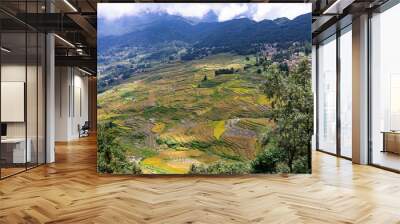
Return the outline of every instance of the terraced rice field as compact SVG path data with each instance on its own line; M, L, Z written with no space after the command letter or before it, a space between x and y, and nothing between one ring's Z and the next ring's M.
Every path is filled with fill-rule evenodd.
M245 57L227 54L219 54L202 59L188 62L181 62L160 66L143 73L136 74L125 82L98 95L98 118L100 122L111 121L124 130L118 140L128 153L130 158L139 164L144 173L171 174L177 174L188 173L192 164L210 164L222 160L226 162L245 161L253 159L260 148L261 135L273 124L264 118L269 106L269 99L262 93L262 74L258 74L254 69L243 69L246 63ZM232 68L239 70L234 74L224 74L215 76L215 69Z

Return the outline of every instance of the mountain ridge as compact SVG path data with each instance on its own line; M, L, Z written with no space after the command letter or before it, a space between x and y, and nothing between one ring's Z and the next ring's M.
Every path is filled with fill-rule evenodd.
M133 31L119 36L99 36L98 43L100 53L114 47L127 46L146 46L164 42L177 41L183 41L197 47L206 47L235 48L239 47L244 48L256 43L265 43L299 41L310 41L311 37L311 13L307 13L296 17L291 20L284 17L273 20L263 20L257 22L248 18L242 18L234 19L222 22L194 22L181 16L167 15L160 15L148 24L142 24Z

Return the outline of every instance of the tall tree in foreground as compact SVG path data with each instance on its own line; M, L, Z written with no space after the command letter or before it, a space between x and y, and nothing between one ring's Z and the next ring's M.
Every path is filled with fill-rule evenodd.
M140 169L136 163L128 162L125 155L125 151L116 141L116 136L120 136L119 135L117 127L114 123L110 122L106 122L98 125L98 130L97 143L98 147L97 151L97 155L98 171L104 173L109 173L132 174L140 174L142 173Z
M269 135L271 136L265 145L265 152L260 153L253 163L253 170L261 172L263 168L270 172L274 172L286 169L278 168L278 164L285 164L288 172L303 173L311 171L310 155L311 151L311 141L313 126L313 97L311 87L311 72L309 60L302 60L293 71L286 73L280 70L279 67L273 67L267 77L265 88L265 93L271 100L271 109L268 113L268 117L273 120L276 126Z

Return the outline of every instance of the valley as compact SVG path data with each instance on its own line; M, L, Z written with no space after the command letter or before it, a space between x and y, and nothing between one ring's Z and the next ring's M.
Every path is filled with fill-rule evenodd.
M272 123L263 115L269 106L269 101L262 92L263 75L258 73L256 68L243 69L246 64L254 64L256 59L232 54L218 54L201 59L188 62L178 62L171 64L161 65L131 78L124 83L102 93L98 97L99 106L98 119L103 122L110 121L120 126L124 131L118 138L126 153L129 160L137 162L144 173L159 173L180 174L189 172L192 164L209 164L219 161L229 162L246 161L253 159L260 148L260 141L263 133ZM215 75L215 70L233 67L236 72L232 74L225 74Z
M291 172L309 172L307 152L312 124L312 98L310 78L310 28L311 14L307 13L291 19L284 18L256 21L249 18L236 18L225 21L207 21L201 22L185 17L163 13L154 14L147 12L119 21L128 26L129 22L140 18L138 23L122 34L113 36L103 36L99 37L98 62L98 166L99 172L125 174L237 174ZM298 130L297 125L307 127ZM296 138L288 138L289 133Z

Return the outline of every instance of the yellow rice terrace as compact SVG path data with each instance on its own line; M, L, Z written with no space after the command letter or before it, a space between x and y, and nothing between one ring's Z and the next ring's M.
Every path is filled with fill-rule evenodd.
M193 165L198 166L213 164L217 162L230 163L243 162L254 159L260 148L262 136L271 124L264 114L268 109L269 101L262 89L263 75L257 73L257 67L244 69L247 63L255 63L242 57L226 54L221 54L188 63L177 63L153 69L143 73L117 86L98 95L99 104L98 117L100 124L111 120L120 135L117 140L124 149L128 160L137 163L143 173L172 174L182 174L189 173ZM232 74L217 74L214 72L225 68L234 69Z

